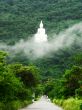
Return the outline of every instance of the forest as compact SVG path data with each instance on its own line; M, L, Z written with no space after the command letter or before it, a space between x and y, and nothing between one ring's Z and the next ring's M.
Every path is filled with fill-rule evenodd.
M75 40L71 47L66 47L58 50L56 53L54 51L51 55L47 55L39 59L34 60L30 60L28 56L26 56L21 52L17 53L13 58L11 57L9 52L5 51L0 48L0 110L17 110L26 106L32 103L32 99L38 100L39 97L43 95L48 95L52 102L55 103L64 108L64 110L82 110L82 44L78 44ZM75 24L80 23L82 19L82 1L80 0L0 0L0 47L3 42L8 45L11 46L15 45L15 43L22 39L26 40L30 38L35 34L38 27L40 21L43 20L44 24L46 28L46 32L48 35L50 40L54 34L58 34L63 31L67 29ZM77 32L75 32L78 39L79 37L82 41L82 34Z

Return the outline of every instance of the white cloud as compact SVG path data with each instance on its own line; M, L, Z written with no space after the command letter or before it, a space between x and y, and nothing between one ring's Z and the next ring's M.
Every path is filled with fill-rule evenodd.
M24 41L23 39L18 42L14 45L13 46L7 45L3 43L0 44L0 49L3 49L10 52L10 54L11 52L13 56L14 55L19 52L20 52L24 53L27 57L31 59L35 59L43 57L46 55L46 57L49 53L56 52L60 49L71 46L75 41L80 45L81 45L82 41L82 23L78 23L80 24L75 24L75 25L62 32L61 31L58 35L54 35L52 39L49 41L45 43L38 43L34 42L34 35L30 40Z

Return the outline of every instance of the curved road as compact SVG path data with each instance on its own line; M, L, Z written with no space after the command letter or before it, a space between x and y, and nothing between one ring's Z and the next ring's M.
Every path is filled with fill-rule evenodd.
M64 110L50 102L50 100L45 97L41 97L41 99L40 100L35 102L27 107L23 109L20 110Z

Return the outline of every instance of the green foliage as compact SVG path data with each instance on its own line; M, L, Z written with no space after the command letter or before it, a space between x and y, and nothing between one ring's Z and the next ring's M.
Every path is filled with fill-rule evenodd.
M50 80L52 79L48 80L45 84L44 94L48 95L50 98L53 98L54 94L53 90L54 92L54 85L55 87L54 83L55 85L54 80Z
M53 102L58 105L62 106L64 109L65 110L81 110L81 108L82 100L71 98L70 98L66 100L58 100L54 99Z
M82 53L80 51L80 53L75 55L73 59L74 60L75 60L78 65L82 65Z
M64 101L63 99L53 99L53 103L58 104L56 105L62 106Z
M49 34L53 34L54 32L58 33L59 31L69 27L69 26L82 20L82 13L81 15L82 4L81 0L77 1L78 0L72 0L70 3L70 0L64 1L66 0L61 0L56 1L52 0L34 0L11 0L13 1L7 0L1 0L0 3L0 23L1 27L0 32L0 40L12 44L16 41L17 41L22 38L28 39L26 38L30 36L35 33L38 26L38 24L42 19L45 23L45 25Z
M18 90L19 92L23 87L22 81L21 83L20 80L17 78L15 76L11 70L6 64L5 62L5 65L3 61L1 66L0 64L1 71L0 69L0 101L4 101L7 102L5 101L16 99L16 95L18 94ZM3 53L2 56L4 57Z
M37 86L37 82L39 85L39 73L38 69L34 66L24 66L21 64L9 64L9 66L6 62L6 54L4 52L0 52L0 110L7 110L5 109L12 110L10 109L15 110L17 110L22 107L26 106L28 104L32 101L32 93L34 92L32 88L34 88L36 85L38 88L38 90L36 88L36 93L39 90L39 86ZM37 96L39 95L38 93Z
M0 63L4 63L6 61L4 60L7 55L5 52L1 51L0 52Z
M13 1L7 0L1 0L0 3L0 12L1 10L0 17L0 27L1 25L0 32L0 41L2 42L4 41L11 45L13 44L22 38L23 39L24 37L25 41L29 36L33 36L33 34L35 34L40 21L41 20L43 20L47 31L51 38L54 33L58 33L63 30L74 24L79 22L82 20L82 16L81 12L82 6L81 8L82 3L81 0L77 1L78 0L72 0L70 3L70 0L54 0L31 0L11 0ZM70 49L68 52L69 49L63 50L58 51L55 55L53 53L53 57L51 56L50 58L49 56L38 60L39 61L31 62L27 57L26 59L24 54L23 56L21 52L16 55L13 60L9 59L8 59L9 64L11 62L20 62L24 64L28 64L31 63L39 67L41 71L40 72L43 77L41 78L46 79L47 79L50 77L54 77L56 78L61 77L65 70L66 69L70 68L73 65L78 63L78 61L81 65L81 53L82 49L80 47L76 48L72 47L74 49Z
M82 79L82 67L74 66L73 66L71 70L67 70L65 73L64 78L64 82L63 82L65 90L64 93L65 96L74 96L75 94L75 90L79 88L80 88L80 83L79 83Z
M31 103L31 101L23 100L25 101L17 100L12 100L14 101L6 102L7 103L0 102L0 110L17 110L26 106Z
M65 72L62 77L57 80L58 79L52 80L54 79L49 79L51 80L47 83L50 83L46 85L48 85L46 90L47 90L47 93L49 96L53 101L56 104L63 107L64 109L65 110L81 110L82 108L82 65L81 60L82 58L81 53L77 53L79 54L75 54L70 57L69 58L69 63L71 63L72 65L69 65L66 63L69 69L66 69L66 66L65 68ZM64 63L65 65L65 62L68 62L68 60L65 60ZM68 98L70 97L76 97L74 98ZM54 96L55 99L53 100L53 99ZM77 65L78 66L75 66L73 65ZM51 83L51 86L48 86L50 85ZM72 60L72 63L71 62ZM51 87L51 90L50 88Z
M63 95L64 88L62 84L62 80L61 79L57 79L53 80L55 79L51 79L49 80L45 83L45 87L44 94L47 94L53 101L53 98L64 98L64 93Z
M35 89L35 97L37 98L43 95L44 91L44 85L42 84L38 84Z
M62 78L61 79L57 79L53 80L53 79L48 80L45 84L45 89L44 93L48 95L52 100L54 98L52 97L60 99L61 97L61 99L68 98L72 96L72 97L76 97L81 98L82 96L82 67L78 66L73 66L70 70L66 70L66 71Z
M80 88L75 90L76 96L80 98L82 98L82 86L80 86Z
M22 53L19 53L13 60L9 59L8 63L13 62L22 62L22 64L6 64L6 55L8 55L4 52L0 52L0 101L0 105L2 108L6 106L6 107L13 110L13 108L15 109L20 107L22 102L25 100L28 101L32 98L32 93L35 92L36 96L43 93L43 92L48 95L52 99L54 98L52 97L59 98L66 98L72 96L76 96L80 98L81 98L82 94L82 83L81 85L82 77L82 48L76 45L74 47L73 45L71 49L67 48L60 50L52 56L48 56L43 58L36 61L29 61L29 59L25 57ZM11 45L22 38L26 39L36 33L37 28L40 21L41 20L43 20L48 33L51 37L54 33L58 33L63 30L76 23L80 22L82 19L82 11L81 13L82 8L82 4L81 0L72 0L70 3L70 0L0 0L0 42L6 41L5 42ZM44 81L45 85L40 84L38 85L36 84L40 82L39 79L39 70L34 66L23 66L24 63L25 64L28 64L31 63L35 65L40 68L40 75L42 75L42 81ZM68 107L69 103L72 107L71 102L74 106L75 103L77 108L76 110L79 110L77 105L76 103L78 103L73 99L69 99L69 101L65 102L65 106L67 102L66 110L70 110L70 108ZM62 105L64 100L60 100L60 105ZM63 75L65 76L60 79L57 78L59 78ZM7 104L8 105L5 105L6 102ZM9 100L10 102L7 103Z
M38 68L37 68L34 66L24 66L21 64L12 64L14 65L10 65L11 70L12 69L16 76L18 76L23 82L27 87L33 87L37 85L38 82L39 84L39 77L40 79L39 72Z

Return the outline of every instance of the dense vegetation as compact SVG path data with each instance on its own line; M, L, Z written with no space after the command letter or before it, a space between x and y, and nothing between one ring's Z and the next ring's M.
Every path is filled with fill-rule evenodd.
M38 92L38 90L40 94L39 83L40 83L39 76L39 72L37 68L33 66L24 66L21 64L10 64L8 65L5 58L6 58L6 53L2 52L0 52L0 110L17 110L22 107L23 107L28 104L32 102L34 91L35 89L36 97L39 95Z
M81 8L82 2L81 0L59 0L37 0L1 0L0 3L0 12L1 10L0 17L0 40L1 42L5 42L9 44L12 44L16 42L22 38L26 39L36 33L37 28L40 21L42 19L45 25L48 35L52 37L53 33L58 33L63 30L76 23L81 21L82 17L81 10L82 12L82 6ZM21 53L17 54L15 58L14 57L13 62L20 62L24 64L34 64L40 68L42 69L41 74L48 77L50 76L57 77L61 76L65 69L70 67L75 63L74 60L72 60L76 55L82 51L82 48L78 47L80 46L73 47L72 45L72 48L69 52L68 50L70 49L61 50L56 53L57 54L52 56L54 57L48 56L46 57L34 62L30 62L28 58L24 58L26 57ZM13 61L12 60L8 60L9 63ZM63 61L67 60L66 61L66 62Z
M0 39L1 41L5 41L11 44L12 44L17 41L21 38L25 38L26 39L33 34L35 34L39 23L42 19L44 22L45 26L47 30L47 33L50 34L57 33L64 29L69 27L69 26L82 20L82 2L81 0L77 1L79 0L51 0L53 1L49 0L0 0L0 34Z
M24 106L32 102L33 95L35 92L35 97L36 99L39 95L44 94L48 95L54 103L58 104L64 108L66 110L81 110L82 108L82 46L81 46L77 44L73 44L71 47L58 50L57 53L53 53L50 57L49 55L44 57L45 58L38 59L34 61L31 61L27 58L21 53L19 53L12 59L4 52L0 52L0 109L2 110L6 110L6 108L9 110L15 110ZM5 42L10 45L12 45L16 42L21 39L27 39L36 33L37 28L40 21L42 19L44 23L48 34L51 38L54 33L58 33L63 30L76 23L80 22L82 19L82 1L80 0L0 0L0 42ZM43 81L45 84L44 86L42 83ZM76 36L79 37L79 35Z
M54 103L58 104L58 105L63 107L64 109L65 110L81 110L82 108L82 54L80 57L80 53L74 60L75 61L78 63L74 63L76 64L72 66L71 69L66 69L64 73L61 78L56 79L48 80L45 85L45 94L46 94L52 99ZM53 99L54 96L54 101ZM75 66L76 65L78 66Z

